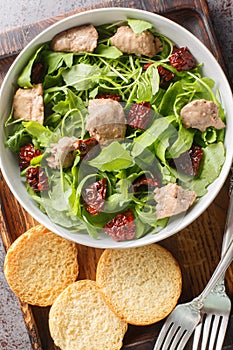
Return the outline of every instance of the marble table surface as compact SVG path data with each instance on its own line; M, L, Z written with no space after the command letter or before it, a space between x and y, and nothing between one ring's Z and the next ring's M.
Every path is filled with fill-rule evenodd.
M11 0L0 0L0 43L1 41L1 32L11 28L32 23L80 8L86 7L100 2L97 0L20 0L15 1ZM4 277L3 268L5 253L1 238L0 241L0 350L30 350L32 349L21 312L17 299L9 288ZM230 79L233 80L233 0L207 0L215 31L221 45L228 70Z

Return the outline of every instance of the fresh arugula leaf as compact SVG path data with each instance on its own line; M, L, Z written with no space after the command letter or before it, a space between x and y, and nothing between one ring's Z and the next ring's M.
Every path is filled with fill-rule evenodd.
M193 143L193 139L195 134L195 131L193 130L187 130L181 123L179 126L179 129L177 133L177 137L169 149L168 153L170 158L175 158L179 157L181 153L188 151L191 147Z
M135 34L139 34L148 29L152 29L153 28L152 24L146 21L142 20L135 19L129 18L127 18L128 25L131 27Z
M87 110L84 103L82 99L78 96L77 96L71 89L67 88L64 90L66 95L65 100L62 100L52 107L53 111L54 111L62 116L61 129L61 134L64 136L70 136L68 137L74 136L83 138L86 132L85 129L85 125Z
M143 82L142 80L137 83L137 103L146 102L151 100L152 98L152 93L150 85L148 88L148 84L147 81L144 80Z
M109 145L103 148L101 152L97 157L93 159L88 162L91 166L95 167L102 171L108 171L110 172L128 168L134 164L134 161L130 154L130 152L124 149L120 143L116 141L114 141Z
M44 154L37 156L31 159L30 164L30 165L35 166L40 165L43 158Z
M44 55L46 64L47 64L48 68L48 74L50 75L56 71L57 71L64 63L66 67L71 68L73 63L73 58L74 54L73 53L55 52L51 51L47 51Z
M156 227L157 226L156 219L156 207L149 206L145 208L145 207L140 208L139 204L138 206L137 204L135 208L138 217L143 224L147 224L151 226Z
M99 235L100 231L100 229L97 229L97 227L93 225L92 226L88 220L85 215L83 215L84 223L85 221L87 231L91 237L94 237L92 238L97 239Z
M44 80L43 84L44 90L49 89L51 87L58 86L62 86L63 82L62 72L67 69L65 68L67 67L62 67L58 69L57 74L49 75L51 74L46 74Z
M164 116L174 114L174 105L178 94L183 93L182 81L180 80L176 82L167 89L163 96L160 104L158 108L158 112Z
M40 145L41 147L45 147L49 146L51 141L54 136L54 134L49 128L44 126L37 122L30 120L32 121L27 122L23 122L23 125L28 133L34 140L34 145Z
M116 59L123 55L123 53L118 49L114 46L108 46L103 44L99 44L95 50L95 53L102 57L106 58L115 59Z
M86 90L92 88L97 81L99 80L101 74L101 70L96 64L92 65L81 63L80 64L74 65L71 69L63 71L62 74L63 77L65 82L68 86L74 86L78 92L79 91Z
M43 198L42 203L44 210L52 222L66 228L70 230L74 228L77 233L86 232L86 227L84 223L79 219L67 210L63 211L59 211L55 209L52 205L52 204L51 200L46 200L46 198Z
M177 133L177 130L174 128L172 128L172 133L170 127L168 127L160 136L154 143L154 152L150 152L153 154L156 154L157 158L163 163L161 164L166 164L167 162L166 153L170 146L171 142L171 136L174 132Z
M215 180L219 174L221 168L224 162L225 158L225 151L224 144L221 142L217 143L208 145L206 148L203 148L204 154L204 162L201 174L201 178L205 178L208 180L209 184Z
M31 82L31 74L33 65L40 56L41 53L46 46L47 45L44 45L40 46L32 57L27 64L18 78L17 82L19 87L25 88L29 88L33 87L32 83Z
M147 225L137 218L136 223L136 235L135 235L137 239L138 239L144 236L149 229L149 226Z
M197 193L197 197L201 197L207 193L207 187L218 177L225 160L225 150L223 142L218 142L220 143L211 144L204 148L203 147L204 154L204 158L202 166L202 170L198 178L193 180L192 189Z
M152 65L147 68L146 73L145 72L148 81L148 85L151 86L151 90L153 95L155 95L158 91L159 90L160 76L158 72L157 66L153 65Z
M136 138L135 138L133 142L132 155L135 157L139 156L143 151L145 148L149 146L157 140L160 139L160 135L162 135L165 130L171 125L171 122L175 120L175 116L172 115L167 117L161 118L156 119L150 127L142 134Z
M17 126L17 127L13 129L12 133L9 134L6 142L6 146L10 148L14 153L19 153L21 147L31 142L31 137L29 133L25 129L22 124L18 125Z

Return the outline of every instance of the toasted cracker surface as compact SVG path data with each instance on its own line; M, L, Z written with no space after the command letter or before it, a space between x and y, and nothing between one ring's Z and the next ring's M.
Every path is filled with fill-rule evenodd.
M101 256L97 268L96 282L110 308L122 319L127 322L134 325L146 325L154 323L166 317L172 310L175 306L181 293L182 283L181 271L177 262L169 251L157 244L153 244L142 247L123 249L106 249Z
M79 270L77 255L77 249L76 244L61 237L50 231L42 225L37 225L24 233L15 240L7 252L4 265L4 272L9 285L15 294L23 301L32 305L45 306L51 305L59 294L70 284L74 282L77 278Z
M121 348L124 335L127 329L127 324L118 318L110 309L102 297L96 285L95 281L87 280L80 280L67 287L56 300L50 309L49 318L49 326L50 332L55 344L62 350L117 350Z

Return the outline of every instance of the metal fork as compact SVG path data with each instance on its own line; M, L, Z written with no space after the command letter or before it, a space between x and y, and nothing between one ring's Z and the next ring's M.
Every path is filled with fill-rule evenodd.
M201 310L201 317L202 321L196 328L194 333L193 344L192 350L196 350L199 348L202 350L208 349L209 350L221 350L223 344L231 310L231 302L225 291L224 279L223 277L216 285L204 301L203 306ZM230 198L230 202L228 212L228 216L227 223L223 237L222 250L221 257L223 255L227 248L232 235L231 225L230 220L230 215L229 213L233 212L233 203L232 199L233 193L232 188L233 178L231 179Z
M219 280L222 279L228 267L233 259L233 238L232 238L226 251L223 255L212 276L202 293L197 297L190 302L185 304L178 305L172 312L167 319L163 327L155 344L154 350L182 350L188 341L194 330L201 320L201 313L200 311L203 306L203 303L205 299ZM231 231L232 234L233 230L233 212L230 205L228 211L228 223L227 225ZM233 198L231 197L231 203Z

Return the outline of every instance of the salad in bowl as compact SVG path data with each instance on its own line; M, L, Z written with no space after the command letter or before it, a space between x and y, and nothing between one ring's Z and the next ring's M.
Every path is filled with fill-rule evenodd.
M17 76L14 86L11 107L4 124L5 144L17 165L21 182L39 216L39 220L54 231L78 242L94 246L135 246L162 239L184 227L198 216L214 198L224 181L230 164L226 140L226 132L229 127L226 111L213 78L205 73L205 62L195 55L196 40L188 32L177 41L160 28L159 20L169 26L174 24L169 20L137 10L118 9L115 14L116 20L110 22L106 20L109 9L95 11L98 16L105 11L105 21L91 21L87 14L74 16L72 21L65 20L63 28L54 26L54 31L47 30L50 38L43 37L32 47ZM204 46L200 47L207 56L211 55ZM210 191L211 186L220 179L219 185ZM193 38L188 43L185 36ZM81 238L88 236L87 242ZM174 29L181 30L176 24Z

